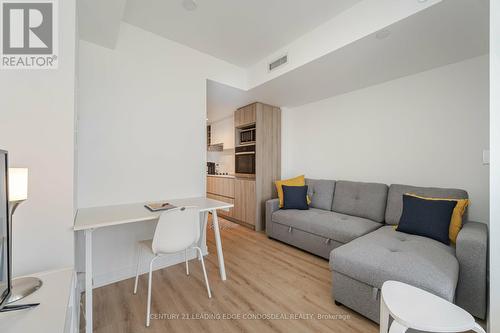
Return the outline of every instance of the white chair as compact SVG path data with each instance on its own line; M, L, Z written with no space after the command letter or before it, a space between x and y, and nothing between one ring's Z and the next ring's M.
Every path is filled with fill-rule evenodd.
M211 297L211 293L208 280L201 249L196 245L200 237L200 218L198 209L191 207L181 207L166 211L161 214L152 240L146 240L138 242L137 261L137 269L134 290L135 295L137 291L140 264L144 254L149 253L154 255L149 264L148 292L146 326L150 326L151 295L152 285L152 270L154 261L163 255L176 253L184 251L186 268L186 274L189 275L189 267L187 257L187 250L195 248L201 261L209 299Z

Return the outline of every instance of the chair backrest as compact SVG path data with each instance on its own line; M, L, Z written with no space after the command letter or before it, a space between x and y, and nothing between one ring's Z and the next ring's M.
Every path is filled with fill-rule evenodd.
M199 210L195 207L180 207L163 212L160 216L155 231L152 244L152 250L155 254L162 253L173 253L181 251L198 241L200 237L200 217Z

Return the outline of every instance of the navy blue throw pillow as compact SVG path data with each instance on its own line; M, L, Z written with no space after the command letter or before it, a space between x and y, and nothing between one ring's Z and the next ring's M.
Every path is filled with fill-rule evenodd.
M396 230L410 234L428 237L441 242L447 245L450 243L449 236L449 227L453 211L458 201L438 200L427 200L407 195L403 195L403 212L398 226Z
M283 185L282 187L284 196L283 203L283 209L294 209L305 210L309 209L307 201L307 196L308 186L289 186Z

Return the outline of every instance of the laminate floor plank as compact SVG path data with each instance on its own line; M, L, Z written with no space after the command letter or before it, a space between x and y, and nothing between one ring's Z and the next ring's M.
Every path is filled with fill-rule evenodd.
M150 328L145 327L147 291L147 274L140 276L137 295L132 295L134 278L94 289L94 333L185 332L254 332L258 333L277 332L336 332L340 333L351 332L373 333L378 332L378 325L347 308L335 306L331 298L331 274L328 267L328 261L269 238L263 233L254 231L220 218L222 241L228 280L224 282L220 281L213 230L209 228L207 235L208 255L205 259L213 299L208 299L200 262L194 259L190 261L190 275L186 276L184 263L153 272L152 314L158 315L151 322ZM318 319L318 315L331 317ZM225 315L230 318L213 317ZM279 319L275 316L281 316L287 319ZM301 317L290 319L292 315ZM82 315L82 333L84 320Z

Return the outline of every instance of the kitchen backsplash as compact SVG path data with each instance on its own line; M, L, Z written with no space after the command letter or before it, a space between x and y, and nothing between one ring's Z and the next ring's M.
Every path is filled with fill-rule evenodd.
M233 174L235 170L234 149L229 149L219 152L207 152L207 162L214 162L219 164L218 172L222 173L226 173Z

